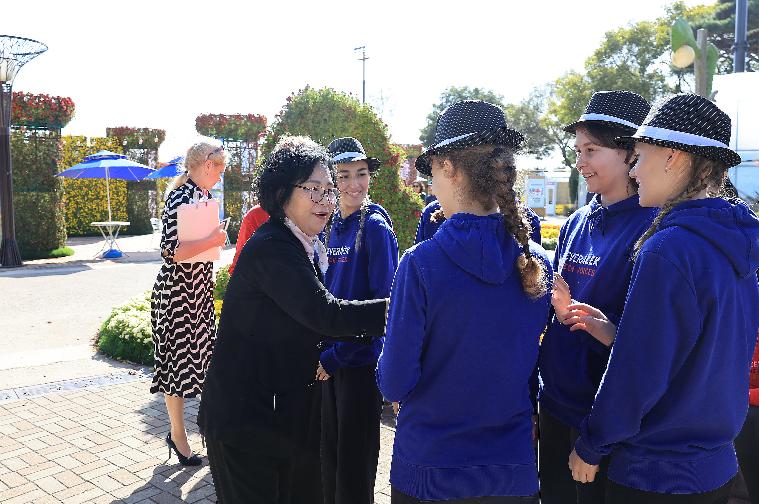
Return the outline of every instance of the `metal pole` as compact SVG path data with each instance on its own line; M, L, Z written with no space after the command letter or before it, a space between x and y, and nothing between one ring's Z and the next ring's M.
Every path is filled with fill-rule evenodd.
M366 57L365 46L355 47L353 51L362 50L362 58L359 58L359 61L362 61L362 103L365 103L366 96L365 73L365 63L368 58Z
M110 194L109 181L109 169L106 165L105 171L106 177L107 193L108 215L108 221L111 222L113 221L112 217L111 206Z
M697 43L699 50L699 52L694 63L695 90L696 94L708 98L707 93L707 72L708 74L706 60L707 52L708 30L704 29L699 29L697 32Z
M21 266L22 262L16 239L13 199L13 192L10 135L10 118L12 99L12 87L10 83L0 83L0 209L2 224L2 240L0 244L0 265L4 268Z
M734 73L745 72L745 62L749 46L747 38L748 4L747 0L736 0L735 29L734 60Z

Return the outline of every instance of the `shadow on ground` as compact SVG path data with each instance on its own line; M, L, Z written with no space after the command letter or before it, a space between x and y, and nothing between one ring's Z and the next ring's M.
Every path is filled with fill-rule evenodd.
M188 501L195 502L204 498L216 503L215 491L211 481L210 471L198 479L198 473L204 470L204 466L192 467L186 467L166 461L166 463L156 462L160 465L156 466L150 479L138 488L134 489L130 495L120 499L114 499L111 504L134 503L143 501L162 494L157 502L184 502L183 497ZM187 491L186 487L191 480L196 480ZM176 498L171 499L167 494ZM206 459L203 464L208 464Z

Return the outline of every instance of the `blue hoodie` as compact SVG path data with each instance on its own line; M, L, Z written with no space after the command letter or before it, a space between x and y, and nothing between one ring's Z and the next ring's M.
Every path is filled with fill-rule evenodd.
M442 207L437 199L428 204L424 209L421 215L418 225L415 240L415 245L432 237L440 226L441 223L431 221L431 215ZM530 237L536 243L541 245L541 226L539 217L530 207L525 207L531 224L532 231Z
M657 233L646 242L634 266L629 292L606 371L589 416L583 420L575 447L579 456L588 463L597 464L603 455L610 454L609 478L622 485L646 491L670 494L710 492L722 486L738 472L733 442L743 424L747 409L748 372L759 327L759 288L755 277L759 262L759 219L743 204L733 204L720 198L685 201L665 216Z
M440 226L442 223L431 221L431 215L442 207L437 199L426 205L422 212L418 225L415 240L415 245L432 237Z
M655 209L640 207L637 195L604 208L600 203L600 196L596 195L590 204L578 209L561 228L554 260L554 270L562 275L569 285L572 298L599 308L616 324L621 316L633 267L631 256L635 242L650 226L657 212ZM540 348L540 406L569 427L578 428L583 418L589 413L608 360L610 349L584 331L572 331L553 316Z
M404 254L394 281L387 324L385 346L378 363L377 378L380 390L388 400L402 402L397 424L390 478L391 484L405 494L424 500L440 500L478 496L531 495L537 492L538 485L531 434L532 411L528 383L537 360L539 336L544 327L549 308L549 294L533 301L523 292L515 260L522 250L514 238L506 233L501 215L478 216L456 213L443 223L433 238L411 248ZM531 244L532 253L543 261L551 279L549 262L541 246Z
M359 227L360 211L355 212L343 219L337 212L333 219L332 229L327 247L329 266L325 276L325 285L335 297L351 300L364 300L389 297L393 279L398 263L398 245L390 217L382 206L375 204L370 204L367 209L361 246L356 253L355 242ZM332 375L337 368L348 367L375 366L383 344L382 338L375 338L370 345L347 342L326 343L320 357L320 361L326 372Z

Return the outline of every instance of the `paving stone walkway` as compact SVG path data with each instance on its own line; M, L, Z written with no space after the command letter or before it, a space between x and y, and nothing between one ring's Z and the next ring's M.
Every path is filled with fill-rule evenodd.
M149 376L132 372L76 382L70 381L38 387L0 391L0 500L3 504L90 503L214 503L216 499L207 460L198 468L182 468L175 457L167 461L168 450L165 443L168 420L162 397L148 394ZM389 426L390 418L383 419L381 452L375 494L375 503L390 504L389 469L394 430ZM186 408L191 445L205 455L194 419L197 413L198 400L187 400Z

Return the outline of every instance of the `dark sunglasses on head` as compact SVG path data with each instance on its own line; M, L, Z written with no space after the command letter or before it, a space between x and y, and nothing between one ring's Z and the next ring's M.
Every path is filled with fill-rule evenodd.
M209 153L206 158L206 161L208 161L212 155L216 154L220 152L223 152L224 148L223 146L220 146L210 152Z

